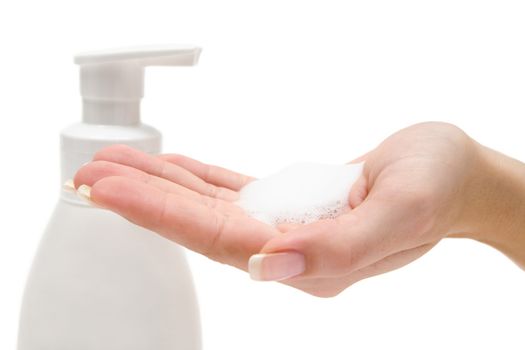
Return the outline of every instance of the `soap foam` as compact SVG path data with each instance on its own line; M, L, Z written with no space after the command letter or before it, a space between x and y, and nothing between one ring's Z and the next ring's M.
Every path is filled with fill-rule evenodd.
M351 188L362 172L363 163L338 165L309 163L299 163L288 166L279 172L264 178L252 181L240 190L240 198L236 203L251 216L258 220L274 226L284 223L297 224L306 224L322 219L332 219L349 210L348 198Z

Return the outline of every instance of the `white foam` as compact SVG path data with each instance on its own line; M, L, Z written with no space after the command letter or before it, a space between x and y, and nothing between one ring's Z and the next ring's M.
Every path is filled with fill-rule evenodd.
M334 218L350 209L348 199L351 188L362 172L363 164L346 164L342 165L307 163L299 163L288 166L279 172L264 178L253 181L241 189L240 198L237 203L241 207L251 216L261 221L274 226L283 223L304 224L313 222L322 219Z

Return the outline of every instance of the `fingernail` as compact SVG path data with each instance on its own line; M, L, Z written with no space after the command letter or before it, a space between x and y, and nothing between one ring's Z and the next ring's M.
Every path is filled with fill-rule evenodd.
M249 262L249 272L252 279L260 281L278 281L287 279L299 275L305 271L305 260L304 255L296 252L284 252L282 253L260 254L256 254L250 257Z
M72 179L68 179L68 180L64 182L63 187L64 190L68 192L75 192L76 190L74 183L74 181Z
M88 203L92 205L93 205L93 202L91 200L91 187L83 184L84 185L79 186L77 190L77 193L78 197L79 197Z

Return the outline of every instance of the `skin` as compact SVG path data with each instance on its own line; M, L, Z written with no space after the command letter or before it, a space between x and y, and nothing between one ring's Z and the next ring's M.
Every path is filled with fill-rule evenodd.
M449 124L432 122L414 125L391 135L376 148L353 162L365 161L363 173L348 195L351 211L332 220L321 220L309 225L272 227L252 219L234 204L239 190L253 178L219 167L208 165L180 155L151 156L123 145L107 147L96 154L93 161L80 169L74 179L76 188L82 184L91 186L91 199L96 205L116 212L129 220L219 262L247 270L249 256L259 253L298 252L305 256L306 268L302 274L280 282L320 297L333 297L357 281L402 267L423 255L445 237L471 238L490 245L504 253L525 270L525 165L479 144L458 128Z

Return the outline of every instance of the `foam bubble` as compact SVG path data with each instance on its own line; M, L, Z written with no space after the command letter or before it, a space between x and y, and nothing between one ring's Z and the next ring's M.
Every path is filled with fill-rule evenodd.
M253 181L241 189L240 198L236 203L241 207L251 216L261 221L274 226L284 223L301 224L307 224L318 220L335 218L350 209L348 202L348 198L351 188L362 172L363 163L338 165L330 164L304 163L298 163L288 166L279 172L264 178Z

